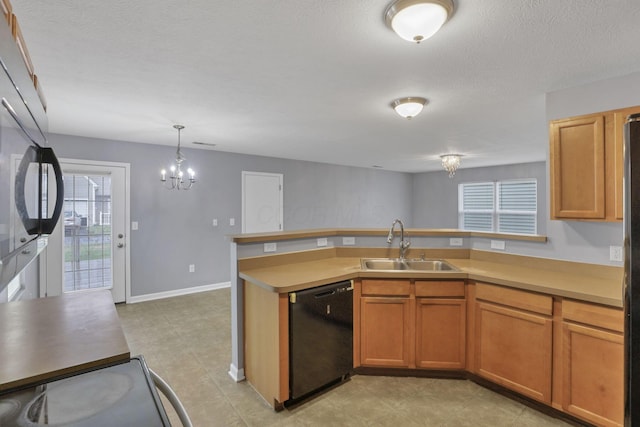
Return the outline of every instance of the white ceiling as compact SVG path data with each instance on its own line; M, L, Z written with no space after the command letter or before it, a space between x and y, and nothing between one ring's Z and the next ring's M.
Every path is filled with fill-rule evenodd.
M196 148L192 141L216 144L215 150L368 167L379 165L388 170L416 172L440 169L439 155L449 152L464 153L462 168L545 160L547 141L544 93L640 70L640 0L455 0L455 14L434 37L418 45L403 41L384 25L383 13L391 0L82 0L11 0L48 101L50 132L126 141L175 145L178 138L172 124L184 124L183 145ZM389 105L393 98L419 95L430 100L422 114L409 121L396 115Z

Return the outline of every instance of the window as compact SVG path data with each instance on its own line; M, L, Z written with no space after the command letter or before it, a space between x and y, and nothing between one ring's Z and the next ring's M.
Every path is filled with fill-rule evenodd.
M524 180L509 180L493 182L465 183L459 185L459 228L467 230L523 234L537 234L537 182L534 178Z

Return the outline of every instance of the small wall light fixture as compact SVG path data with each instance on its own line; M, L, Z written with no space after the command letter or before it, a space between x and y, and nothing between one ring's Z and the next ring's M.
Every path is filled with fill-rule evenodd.
M461 159L462 155L458 154L448 154L444 155L440 155L443 168L448 172L450 179L454 176L460 164Z
M385 18L386 24L402 38L408 41L418 43L433 36L451 16L454 6L452 0L396 0L388 6L384 14Z
M405 97L394 100L391 105L398 114L403 117L409 119L413 118L421 112L424 106L427 102L427 99L420 97Z

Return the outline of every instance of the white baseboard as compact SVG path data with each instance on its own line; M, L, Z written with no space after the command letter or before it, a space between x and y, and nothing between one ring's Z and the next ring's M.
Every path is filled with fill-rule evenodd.
M231 287L231 282L221 282L221 283L199 286L175 290L136 296L131 296L126 303L137 303L149 301L196 293L220 289Z
M244 369L239 369L232 363L231 365L230 363L230 368L228 373L229 375L234 381L239 382L245 380L244 371Z

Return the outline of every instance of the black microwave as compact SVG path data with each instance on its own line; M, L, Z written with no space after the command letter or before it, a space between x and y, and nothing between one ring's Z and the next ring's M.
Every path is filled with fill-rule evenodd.
M0 25L0 291L31 262L46 245L46 235L52 232L60 216L63 206L64 195L62 175L59 163L46 138L47 126L46 114L20 55L10 34L6 34L4 26Z

